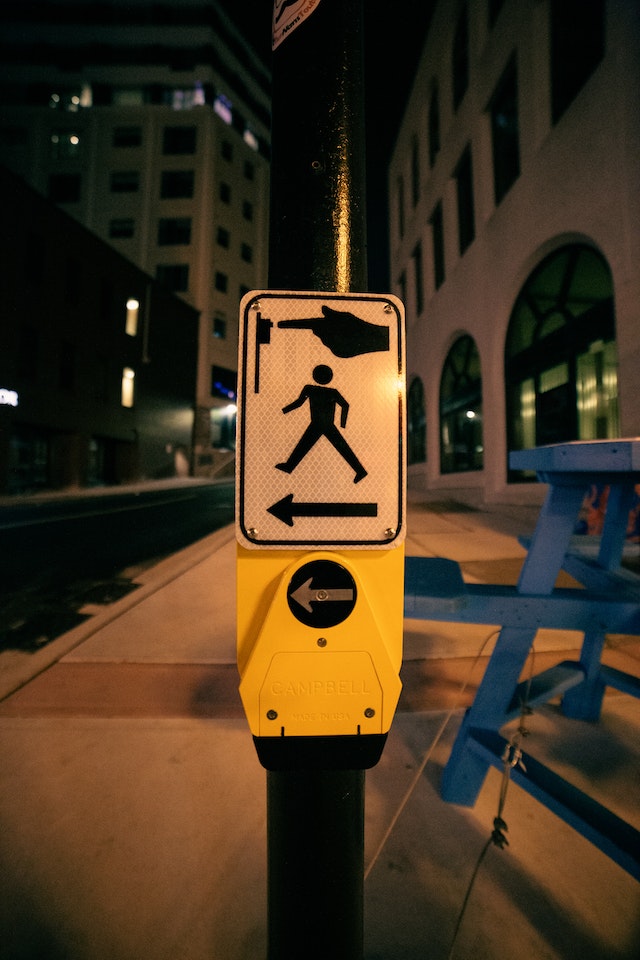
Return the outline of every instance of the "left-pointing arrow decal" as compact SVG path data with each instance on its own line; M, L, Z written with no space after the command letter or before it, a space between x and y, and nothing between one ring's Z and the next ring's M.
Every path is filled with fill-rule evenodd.
M312 578L291 593L291 599L295 601L310 613L314 611L310 604L313 602L351 602L354 598L354 593L353 589L337 589L311 588Z
M378 503L320 502L306 502L294 503L294 494L289 494L268 508L267 511L288 526L294 526L294 517L376 517L378 512Z

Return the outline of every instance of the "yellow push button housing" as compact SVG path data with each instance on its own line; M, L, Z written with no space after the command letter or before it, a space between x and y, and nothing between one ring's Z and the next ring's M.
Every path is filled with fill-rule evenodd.
M308 553L293 559L275 551L258 555L238 547L238 662L241 675L240 694L254 738L361 737L388 734L401 690L402 627L404 551L402 546L389 551L328 552ZM260 581L264 585L261 597L255 594Z

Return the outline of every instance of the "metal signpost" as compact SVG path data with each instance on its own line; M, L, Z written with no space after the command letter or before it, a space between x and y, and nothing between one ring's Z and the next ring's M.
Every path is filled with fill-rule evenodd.
M274 0L271 228L269 290L249 292L240 305L239 395L236 486L238 663L241 696L260 761L267 770L268 890L268 960L363 960L364 771L379 760L399 698L404 594L405 476L404 314L395 297L356 292L366 290L362 0Z
M239 579L238 658L242 677L240 691L261 760L269 768L289 766L371 766L381 751L399 693L405 499L404 434L404 342L402 305L395 297L367 294L255 291L242 298L241 315L236 504Z

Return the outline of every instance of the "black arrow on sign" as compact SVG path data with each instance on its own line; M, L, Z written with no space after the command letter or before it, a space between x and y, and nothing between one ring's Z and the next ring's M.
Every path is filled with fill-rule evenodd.
M268 512L289 526L294 526L294 517L376 517L378 512L378 503L311 502L294 504L294 494L289 494L267 509Z

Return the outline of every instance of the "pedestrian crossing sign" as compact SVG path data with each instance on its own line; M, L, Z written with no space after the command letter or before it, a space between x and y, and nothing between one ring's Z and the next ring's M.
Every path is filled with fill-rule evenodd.
M240 305L238 416L236 455L236 525L238 542L248 549L388 549L404 541L406 468L405 433L405 348L404 311L400 300L390 295L271 291L252 291L244 296Z

